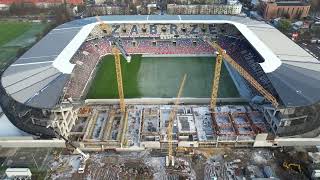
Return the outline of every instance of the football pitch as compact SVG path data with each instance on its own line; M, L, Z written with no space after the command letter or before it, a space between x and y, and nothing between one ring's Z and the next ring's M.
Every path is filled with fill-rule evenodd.
M11 40L12 40L20 35L21 35L29 29L31 28L32 24L33 23L23 22L10 22L0 21L1 26L0 27L0 35L1 33L0 40L0 46L4 45L5 44Z
M125 98L154 97L169 98L176 97L179 87L179 86L184 74L188 74L184 88L182 97L191 97L206 98L210 97L215 61L213 57L143 57L140 55L134 55L132 58L131 63L128 63L122 58L121 62L122 68L123 83ZM103 58L98 65L96 75L92 83L87 96L88 99L109 99L118 98L117 85L115 73L115 68L113 56L108 55ZM218 97L222 98L231 97L239 97L238 92L225 66L223 65L221 73L221 77L219 87Z
M9 61L15 58L20 50L23 48L27 48L37 40L37 36L39 36L48 24L36 23L27 22L15 21L0 21L0 68L6 64Z

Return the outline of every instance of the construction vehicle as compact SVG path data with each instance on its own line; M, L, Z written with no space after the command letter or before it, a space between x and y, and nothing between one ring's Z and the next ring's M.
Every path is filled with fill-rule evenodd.
M168 155L166 158L166 166L174 166L173 146L173 126L176 115L177 110L179 102L180 102L180 98L182 94L183 90L187 75L185 73L182 80L182 81L180 85L178 93L174 104L172 109L171 110L169 115L167 132L168 148Z
M210 107L212 111L214 111L216 106L220 78L222 61L223 59L227 62L245 79L266 99L271 102L274 107L277 108L279 104L274 96L260 85L248 72L237 63L227 54L225 50L219 46L216 42L212 43L208 41L211 46L217 50L216 54L217 54L216 62L213 80L212 85L212 89Z
M292 170L297 172L302 173L301 165L299 164L293 163L289 163L285 161L284 161L282 165L285 170Z

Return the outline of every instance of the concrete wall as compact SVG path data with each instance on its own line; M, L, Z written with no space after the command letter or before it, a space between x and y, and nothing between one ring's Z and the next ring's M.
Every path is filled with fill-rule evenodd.
M319 136L320 132L320 113L319 109L320 107L320 103L318 103L313 105L304 107L297 107L296 106L294 115L290 115L292 116L290 117L301 116L307 115L307 118L304 123L294 124L292 123L288 126L281 126L278 128L277 135L282 137L295 136L300 136L306 138L313 138Z
M141 142L141 146L144 146L146 148L151 148L160 149L160 142L154 141L144 141L146 142Z
M132 98L130 99L125 99L125 103L128 104L173 104L176 100L176 98ZM209 104L210 100L210 98L180 98L180 104ZM85 102L87 104L119 104L119 100L117 99L86 99ZM249 102L245 99L241 98L217 98L217 102L227 102L234 103L241 102Z
M3 148L29 148L27 147L33 148L37 147L41 148L42 147L46 148L49 147L62 148L66 148L65 141L63 140L58 139L46 140L35 140L31 138L20 138L16 137L18 138L1 138L0 141L0 147Z
M199 143L196 141L180 141L178 144L179 147L199 147Z
M273 140L267 140L267 134L258 134L256 137L253 147L281 147L300 146L319 146L320 144L320 137L312 138L276 138Z

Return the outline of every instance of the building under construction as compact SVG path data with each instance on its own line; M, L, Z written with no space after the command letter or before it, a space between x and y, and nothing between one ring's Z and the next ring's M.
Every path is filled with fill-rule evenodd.
M128 150L133 149L166 149L168 145L167 133L169 114L173 107L172 105L129 105L126 115L116 111L118 107L117 105L111 106L92 105L84 107L89 110L84 113L79 115L81 123L72 130L70 134L72 139L78 142L80 147L86 150L97 151L102 150L123 148ZM173 124L173 143L175 147L189 148L192 147L219 147L223 146L242 147L249 147L253 146L257 134L268 132L269 127L261 112L255 111L249 106L243 105L232 105L218 106L213 114L208 106L190 105L179 105L177 114Z
M317 60L273 27L265 23L242 17L224 16L168 16L107 16L99 18L93 17L68 22L54 29L34 46L1 73L0 102L3 112L14 125L24 131L42 138L55 138L57 134L78 142L79 147L90 150L98 150L122 148L152 148L161 149L169 147L216 147L221 145L242 146L253 145L259 139L263 139L267 144L270 136L291 137L317 137L320 124L318 111L320 98L318 94L320 88L319 78L320 66ZM217 59L212 76L214 81L205 83L211 85L211 98L203 99L182 97L179 89L178 98L130 99L124 94L121 73L120 55L130 62L131 54L155 55L164 57L177 56L209 56ZM106 55L114 55L119 99L109 100L88 100L84 98L93 79L100 59ZM240 103L229 100L227 104L245 104L243 105L221 105L225 100L218 99L219 83L222 63L226 67L241 97L246 100ZM183 103L177 101L184 98Z

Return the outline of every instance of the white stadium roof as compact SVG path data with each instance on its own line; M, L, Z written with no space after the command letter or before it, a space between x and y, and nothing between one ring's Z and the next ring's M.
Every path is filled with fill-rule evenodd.
M281 100L285 106L305 106L320 101L320 98L317 93L320 89L320 62L272 26L268 24L243 17L216 15L200 15L148 16L136 15L134 16L104 16L100 19L109 24L171 24L188 23L211 24L226 23L234 25L260 54L264 58L264 62L260 64L262 68L269 78L272 84L278 93ZM1 81L7 92L10 95L17 101L34 107L45 108L52 108L58 101L64 86L68 79L75 65L70 63L70 60L97 23L96 18L92 17L77 20L66 23L55 28L9 67L2 75Z

